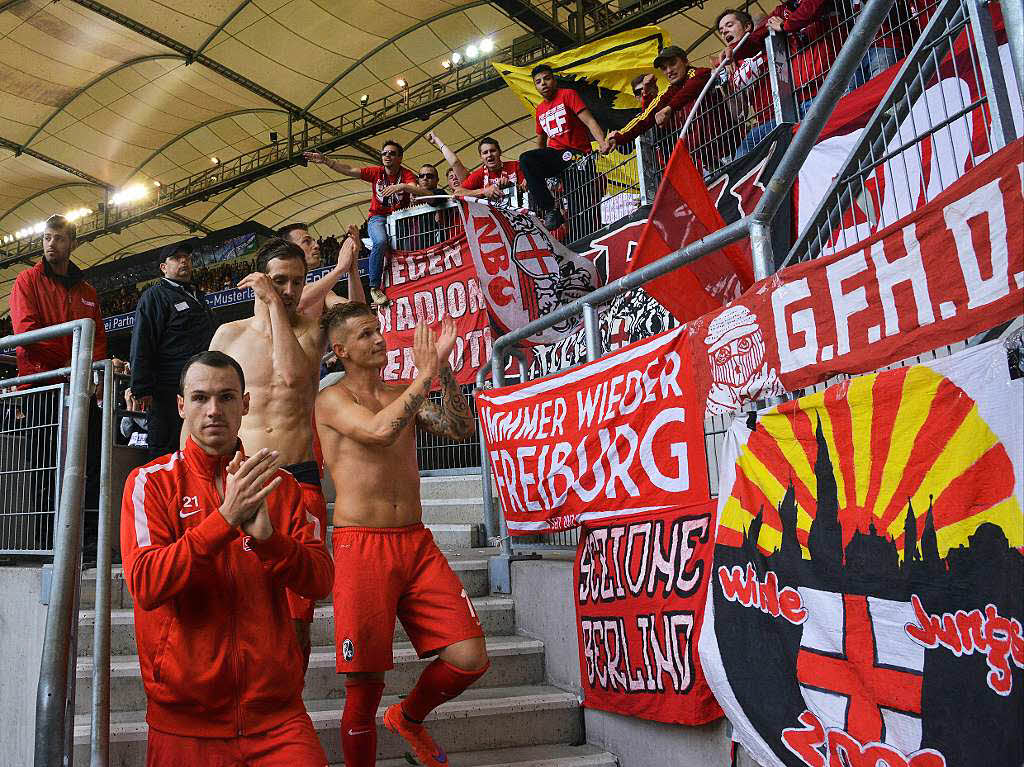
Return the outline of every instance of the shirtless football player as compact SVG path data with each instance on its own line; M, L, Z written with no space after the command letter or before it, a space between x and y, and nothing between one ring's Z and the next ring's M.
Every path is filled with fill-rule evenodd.
M317 395L316 420L329 472L346 483L335 504L333 542L336 573L334 591L337 671L347 675L345 706L340 726L346 767L370 767L375 764L376 740L375 714L384 688L384 672L393 667L392 644L395 617L401 620L419 657L437 657L423 672L409 696L385 710L384 725L407 740L419 761L430 767L447 766L446 752L433 741L422 722L434 708L458 695L484 674L489 665L481 627L469 597L421 520L420 482L415 445L415 427L454 439L463 440L475 429L474 419L447 360L457 337L451 317L443 319L439 338L422 322L415 330L413 352L418 374L409 386L392 386L381 381L381 369L387 362L387 350L375 313L363 304L350 303L331 308L323 318L329 342L347 372L344 379ZM442 397L440 405L427 401L434 379L439 379Z
M239 436L246 448L254 453L263 448L277 450L284 466L299 482L308 511L317 519L318 533L322 536L326 529L326 505L322 491L319 464L314 460L312 413L325 337L320 322L324 304L323 299L304 312L299 312L306 276L306 262L303 250L294 243L276 237L263 245L257 254L257 271L239 281L239 288L252 288L255 294L254 317L220 325L211 341L210 349L224 352L238 361L243 369L250 397L249 412L242 420ZM310 629L314 606L312 602L289 592L289 606L307 663L310 651ZM348 237L339 254L339 272L347 271L358 250L359 242Z

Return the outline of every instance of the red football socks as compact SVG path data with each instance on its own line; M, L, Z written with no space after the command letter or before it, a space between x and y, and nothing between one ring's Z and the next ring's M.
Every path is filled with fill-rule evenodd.
M345 704L341 721L341 734L342 748L346 767L371 767L375 765L377 745L376 713L385 686L383 682L349 679L345 683L346 693Z
M438 658L431 663L423 672L414 688L402 703L402 710L407 719L414 722L422 722L430 712L442 703L459 695L486 672L489 662L479 669L471 671L462 670Z

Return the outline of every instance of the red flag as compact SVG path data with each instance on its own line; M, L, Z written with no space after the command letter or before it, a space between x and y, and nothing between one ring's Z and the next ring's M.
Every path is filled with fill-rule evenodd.
M642 233L629 269L631 272L656 261L678 249L724 227L725 223L710 196L683 142L677 142L657 193L648 222ZM643 287L681 322L692 320L707 312L716 310L737 297L753 283L752 265L739 246L734 244L721 249L649 283Z

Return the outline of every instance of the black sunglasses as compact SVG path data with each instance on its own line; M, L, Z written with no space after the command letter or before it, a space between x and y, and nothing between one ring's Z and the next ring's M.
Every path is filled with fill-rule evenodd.
M418 176L420 178L438 178L437 174L433 173L419 173Z
M388 156L392 155L397 156L401 154L397 151L393 150L382 150L381 155L384 156Z

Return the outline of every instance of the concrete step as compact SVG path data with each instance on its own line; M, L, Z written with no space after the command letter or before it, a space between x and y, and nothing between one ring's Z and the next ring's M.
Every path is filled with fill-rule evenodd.
M473 604L487 636L507 636L514 634L514 604L511 598L499 596L473 597ZM121 609L111 611L111 654L115 656L129 656L137 653L133 609ZM334 646L334 613L332 605L323 605L316 608L311 629L311 638L314 646ZM86 657L92 654L94 624L96 614L94 610L82 611L78 647L78 657ZM408 636L400 622L396 626L395 641L408 641Z
M424 523L431 527L436 524L450 524L454 523L471 524L483 524L484 514L482 498L453 498L451 499L440 499L424 500L422 504L422 511Z
M473 687L455 700L442 705L428 719L428 725L436 740L453 755L466 752L530 747L544 749L547 744L561 749L561 744L581 742L583 738L582 714L575 695L550 686L535 685L484 688ZM110 764L114 767L141 767L145 762L145 748L147 733L143 709L111 714ZM339 728L343 700L307 700L307 708L331 763L342 763ZM382 716L387 706L399 701L397 696L385 695L377 714L378 734L378 760L398 760L390 764L401 765L408 744L382 727ZM88 764L89 718L80 714L75 721L75 763ZM516 762L475 761L465 764L486 765L514 764L518 767L550 767L545 762L535 760L521 765ZM611 767L615 761L579 761L579 765ZM571 762L553 762L551 766L575 764ZM463 761L452 759L453 763L463 765Z
M542 642L523 636L487 637L487 648L491 663L487 673L475 684L481 688L537 684L544 679L544 652ZM112 656L110 675L111 710L122 711L142 710L147 706L137 655ZM304 698L311 700L337 699L344 696L344 676L336 673L336 656L333 645L328 647L314 647L305 679ZM430 659L420 660L409 642L395 642L393 652L395 668L388 672L386 693L396 695L408 694ZM82 713L91 709L92 658L79 658L77 665L76 711Z
M586 744L579 746L549 744L540 746L531 746L452 754L453 763L461 767L618 767L619 763L617 757L596 746ZM398 759L377 760L376 767L409 767L409 761L403 757ZM330 767L344 767L343 763L338 763Z
M420 496L423 501L432 500L442 500L454 498L482 498L482 491L481 474L477 473L442 476L427 476L421 477L420 488Z
M497 549L485 547L477 548L460 547L445 551L445 555L453 569L459 577L470 596L479 596L489 593L488 559L496 553ZM111 595L111 609L132 608L132 596L125 586L122 568L116 565L112 570ZM89 569L82 574L81 605L82 610L91 610L95 608L96 569ZM330 604L329 598L322 603Z

